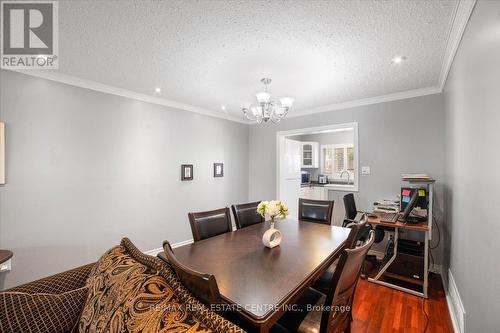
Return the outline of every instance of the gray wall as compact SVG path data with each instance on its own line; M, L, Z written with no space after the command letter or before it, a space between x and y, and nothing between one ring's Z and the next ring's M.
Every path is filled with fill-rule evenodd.
M61 84L8 71L1 71L0 119L7 124L7 185L0 187L0 247L14 250L13 268L11 272L0 274L0 288L5 288L96 260L107 249L119 243L121 237L127 236L144 251L160 247L164 238L176 243L192 238L186 212L218 208L236 202L246 202L248 194L248 125L223 120ZM194 163L194 182L180 182L180 163ZM224 178L213 178L213 162L225 162Z
M446 257L466 311L466 332L499 332L498 315L500 311L500 268L498 256L500 249L498 238L500 227L498 212L500 196L500 130L500 1L479 1L476 6L467 27L445 87L446 128L446 211L448 220L446 234Z
M444 176L444 115L442 94L403 100L286 119L278 124L254 125L250 126L250 139L249 196L251 200L270 199L276 197L276 132L280 131L351 122L358 122L359 138L359 166L371 166L371 175L360 175L359 190L355 195L359 209L370 210L374 200L386 197L393 197L399 193L399 189L402 185L401 173L425 172L437 178L435 207L438 220L442 222L443 193L441 184ZM344 210L341 198L345 192L336 192L340 195L335 196L335 210ZM441 249L439 248L433 252L437 263L441 262Z

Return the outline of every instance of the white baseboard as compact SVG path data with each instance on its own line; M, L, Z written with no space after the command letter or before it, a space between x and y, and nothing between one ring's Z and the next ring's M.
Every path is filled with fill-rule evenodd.
M189 240L182 241L177 243L171 244L172 248L176 248L182 246L193 243L195 241L192 239L187 239ZM149 250L145 252L144 253L151 256L155 256L159 253L163 251L163 248L160 247L155 249Z
M448 283L444 278L444 274L441 274L443 286L445 290L447 303L453 327L455 333L465 333L465 318L466 312L459 294L458 289L450 269L448 269Z
M435 273L441 275L441 278L443 275L443 267L442 265L434 264L429 264L429 272Z

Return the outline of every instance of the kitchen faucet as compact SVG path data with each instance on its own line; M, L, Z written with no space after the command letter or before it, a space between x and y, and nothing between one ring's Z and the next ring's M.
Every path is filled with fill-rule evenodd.
M342 178L344 173L347 173L347 185L351 184L350 183L350 175L348 171L347 170L343 170L340 175L340 178Z

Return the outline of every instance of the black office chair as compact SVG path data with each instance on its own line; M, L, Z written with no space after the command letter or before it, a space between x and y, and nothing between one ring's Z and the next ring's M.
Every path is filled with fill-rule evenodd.
M363 213L358 211L356 205L353 193L349 193L343 197L344 205L346 214L342 226L344 227L348 227L352 226L358 213ZM373 228L369 225L366 225L363 231L361 231L360 240L363 241L368 237L370 230L374 230L375 236L374 243L378 243L382 242L385 236L385 230L379 227ZM377 263L377 259L375 255L367 255L365 259L373 264ZM361 275L364 279L366 276L365 271L365 267L363 265L362 275Z
M355 221L356 215L363 212L357 210L355 201L354 196L351 192L343 197L344 205L346 214L342 226L345 227L350 227ZM385 234L383 229L375 228L375 243L380 243L384 238ZM361 237L361 240L365 240L369 233L369 231L372 229L368 224L364 233Z

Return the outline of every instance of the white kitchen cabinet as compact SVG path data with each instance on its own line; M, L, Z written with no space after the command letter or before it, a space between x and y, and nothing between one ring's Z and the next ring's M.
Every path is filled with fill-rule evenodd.
M327 200L327 190L323 187L312 187L313 191L313 199L318 200Z
M301 167L304 168L318 168L319 166L319 143L317 142L302 142L302 163Z
M316 200L328 200L328 191L326 188L319 186L308 186L306 187L301 187L299 195L300 198Z
M311 194L310 191L310 187L308 186L306 187L301 187L300 190L299 194L299 198L310 199Z

